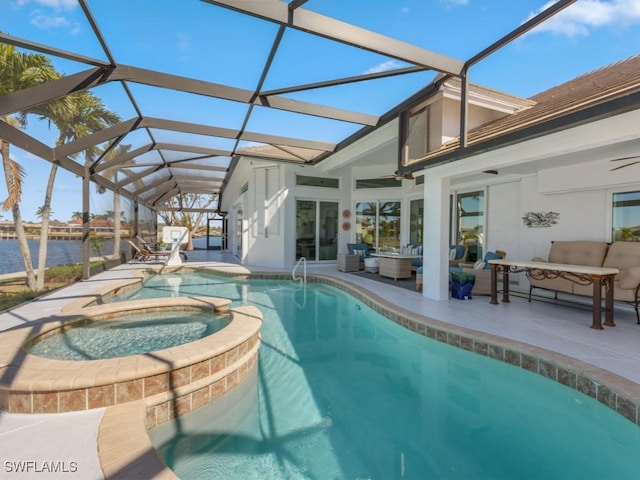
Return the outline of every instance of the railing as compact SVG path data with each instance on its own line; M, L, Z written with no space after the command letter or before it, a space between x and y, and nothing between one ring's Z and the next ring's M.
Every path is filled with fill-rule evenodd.
M299 281L302 287L302 301L303 302L299 303L297 298L298 292L295 293L293 299L296 306L300 309L304 309L306 305L307 292L306 283L307 283L306 266L307 266L306 257L301 257L298 261L294 267L292 271L292 279L295 281ZM303 268L303 277L296 277L296 271L302 262Z
M300 281L302 285L307 283L307 276L306 265L307 267L306 257L301 257L295 265L292 271L292 279L295 281ZM296 274L296 270L297 270L301 263L302 263L303 267L303 277L297 277Z

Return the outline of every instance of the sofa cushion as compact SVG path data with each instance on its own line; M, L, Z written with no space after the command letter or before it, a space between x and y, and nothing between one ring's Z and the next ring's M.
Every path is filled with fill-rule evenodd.
M552 243L549 255L549 262L554 263L575 265L594 266L599 267L603 265L609 247L606 242L584 241L556 241Z
M625 269L621 269L619 274L615 277L617 281L614 288L614 296L618 289L635 289L640 283L640 267L632 267Z
M632 242L618 241L611 244L602 266L608 268L617 268L622 271L628 268L640 266L640 242Z

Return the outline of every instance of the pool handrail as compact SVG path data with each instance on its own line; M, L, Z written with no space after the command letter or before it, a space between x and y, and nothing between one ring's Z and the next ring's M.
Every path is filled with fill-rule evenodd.
M307 264L306 257L302 256L295 265L292 271L292 279L295 281L300 281L302 285L307 283L307 268L306 270ZM299 266L302 262L303 268L303 277L297 277L296 275L296 271Z

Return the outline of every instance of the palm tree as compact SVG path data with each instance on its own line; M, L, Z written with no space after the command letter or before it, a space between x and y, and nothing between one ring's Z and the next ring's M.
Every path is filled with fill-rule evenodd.
M44 215L44 207L40 206L36 211L36 215L37 217L42 219ZM51 210L50 209L49 214L53 214L54 212Z
M113 212L120 212L120 215L113 215L114 225L113 254L112 253L113 258L120 258L121 222L124 217L124 213L121 209L121 197L119 192L116 189L113 193ZM113 160L129 152L132 146L133 145L118 145L117 148L112 149L105 157L105 161ZM118 168L111 168L106 170L101 174L117 185L118 179ZM131 164L131 159L119 165L120 166ZM98 187L98 193L104 193L104 187Z
M12 45L0 43L0 96L4 95L48 81L59 77L48 58L39 54L21 53ZM12 211L18 243L24 262L27 286L33 291L37 291L35 273L33 268L31 256L26 237L20 206L22 191L22 186L25 173L23 168L10 156L10 144L4 139L0 139L0 148L8 195L7 199L2 203L3 209ZM19 118L3 116L2 120L16 127L24 127L24 121L25 117Z
M71 219L72 221L75 220L82 219L83 217L83 213L84 212L76 211L72 213Z
M120 121L120 116L106 109L101 100L88 91L83 91L66 96L67 103L61 107L56 101L38 107L33 111L43 119L47 119L59 129L59 136L56 144L61 145L78 139L117 123ZM44 269L46 260L48 241L48 228L51 211L51 201L58 165L52 163L45 194L45 199L42 208L42 233L40 241L38 272L43 272L42 276L38 274L36 287L39 291L44 288ZM97 146L85 150L85 161L91 162L97 151Z

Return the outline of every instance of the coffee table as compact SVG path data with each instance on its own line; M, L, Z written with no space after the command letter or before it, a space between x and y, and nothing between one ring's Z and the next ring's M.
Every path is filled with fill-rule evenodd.
M412 276L411 263L412 259L418 258L422 255L409 255L393 253L373 253L369 255L371 256L379 258L379 275L391 278L393 278L396 282L398 278L409 278Z

